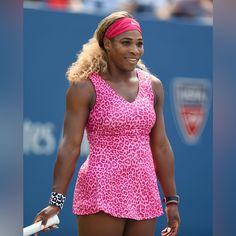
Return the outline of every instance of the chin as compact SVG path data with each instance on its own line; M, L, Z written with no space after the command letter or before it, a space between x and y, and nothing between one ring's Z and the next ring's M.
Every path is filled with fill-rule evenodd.
M135 65L131 66L125 66L127 67L123 69L127 71L127 72L131 72L135 70L137 67L138 66Z
M130 72L134 71L137 67L137 64L129 65L131 64L124 64L120 66L119 65L119 69L124 72Z

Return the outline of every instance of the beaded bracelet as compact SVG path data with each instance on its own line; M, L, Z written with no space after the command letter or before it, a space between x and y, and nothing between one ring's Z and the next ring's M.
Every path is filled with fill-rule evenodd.
M177 194L176 196L172 196L166 197L163 199L163 201L166 205L174 203L172 204L174 204L178 205L180 202L180 198Z
M61 194L56 192L52 192L51 195L49 202L49 205L56 206L58 206L61 210L63 207L63 205L65 201L66 197Z

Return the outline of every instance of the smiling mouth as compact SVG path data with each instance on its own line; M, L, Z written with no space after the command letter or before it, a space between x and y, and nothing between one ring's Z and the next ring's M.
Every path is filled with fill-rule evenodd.
M137 64L138 60L139 59L131 58L127 58L128 61L133 64Z

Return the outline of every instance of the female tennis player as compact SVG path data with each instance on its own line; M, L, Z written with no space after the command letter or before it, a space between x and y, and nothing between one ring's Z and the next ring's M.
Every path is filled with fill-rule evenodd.
M163 212L157 181L159 179L164 196L167 227L162 231L162 235L171 236L177 235L180 222L180 218L178 209L179 197L176 192L176 187L174 175L174 159L172 149L165 131L163 112L164 91L161 81L150 73L140 59L144 52L142 32L140 25L128 12L114 12L100 22L93 36L83 47L75 63L68 69L67 76L70 83L66 96L66 107L63 138L59 147L58 154L55 164L52 191L48 206L37 214L35 222L41 221L44 226L48 219L54 215L59 213L65 200L67 189L75 169L77 161L80 155L80 149L84 131L86 130L90 149L88 158L80 168L74 192L73 205L73 212L77 218L79 236L154 236L156 220Z

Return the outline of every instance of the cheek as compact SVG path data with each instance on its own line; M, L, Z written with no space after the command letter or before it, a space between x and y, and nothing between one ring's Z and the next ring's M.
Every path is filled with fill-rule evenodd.
M144 48L140 49L140 55L142 56L144 53Z
M120 47L116 47L114 49L113 47L113 52L112 52L114 56L115 54L116 57L121 55L124 54L125 51L124 48Z
M119 54L119 50L113 49L112 49L110 53L111 56L114 60L118 55L119 57L120 52Z

